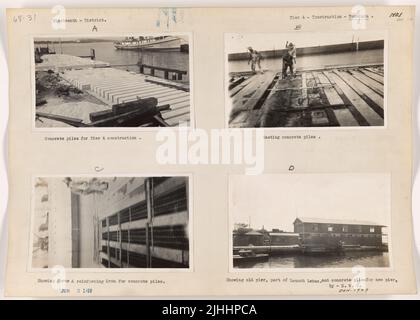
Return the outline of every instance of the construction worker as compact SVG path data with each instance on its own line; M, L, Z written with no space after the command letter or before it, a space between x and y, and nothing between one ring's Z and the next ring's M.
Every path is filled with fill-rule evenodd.
M256 66L258 66L260 72L263 73L260 62L262 57L260 53L256 50L255 51L252 47L248 47L249 56L248 65L251 63L251 68L252 72L256 73Z
M291 41L290 44L287 40L286 44L286 48L288 51L289 55L293 57L293 62L295 66L296 63L296 48L295 46Z
M285 79L287 78L287 69L290 69L290 73L292 77L294 76L296 61L296 48L294 44L290 42L290 44L287 40L286 45L286 51L282 58L283 59L282 78Z

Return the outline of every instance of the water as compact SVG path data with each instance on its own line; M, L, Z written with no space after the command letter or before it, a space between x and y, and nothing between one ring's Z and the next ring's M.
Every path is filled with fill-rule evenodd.
M351 268L358 265L363 266L367 268L372 267L389 267L389 256L387 252L347 252L342 255L306 255L284 256L270 256L269 260L265 262L256 262L258 263L250 262L242 263L236 267L241 268Z
M113 65L122 65L137 64L140 60L143 64L171 68L188 72L184 79L189 79L189 54L187 53L176 51L148 51L126 50L116 50L114 47L113 42L91 42L89 43L56 43L53 45L49 45L50 48L55 50L57 54L61 53L70 55L81 56L86 56L90 55L90 49L95 49L96 60L107 62ZM139 67L135 66L120 66L115 68L132 71L139 72ZM156 71L155 75L163 78L163 71Z
M298 69L310 69L323 68L331 66L337 66L363 64L381 64L384 62L383 49L376 49L372 50L368 50L339 53L314 55L300 56L302 57L297 56L297 60L296 65ZM280 58L267 58L261 60L261 68L269 70L281 70L282 66L282 59ZM242 60L238 61L229 61L229 72L237 72L250 71L251 67L247 64L247 60Z

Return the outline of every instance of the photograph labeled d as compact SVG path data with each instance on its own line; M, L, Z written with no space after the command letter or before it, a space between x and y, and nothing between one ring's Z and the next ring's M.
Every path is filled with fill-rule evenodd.
M384 109L385 83L384 71L385 38L383 32L369 32L364 32L267 34L261 33L233 34L225 34L227 85L226 107L229 127L238 128L271 127L335 127L384 126L385 113Z
M184 176L130 177L64 177L36 177L34 183L34 192L32 226L32 268L52 268L56 266L67 268L190 268L189 206L188 202L189 186L189 178Z
M62 127L74 128L117 127L158 127L189 126L191 118L190 75L190 44L188 35L139 35L123 37L104 37L90 38L82 37L62 38L50 37L34 38L35 108L35 128Z
M389 175L383 174L354 175L350 174L299 174L293 175L273 174L271 175L249 176L233 175L230 179L230 212L232 231L232 268L251 269L313 268L352 268L358 266L369 268L390 267L388 242L390 209L389 199L390 193Z

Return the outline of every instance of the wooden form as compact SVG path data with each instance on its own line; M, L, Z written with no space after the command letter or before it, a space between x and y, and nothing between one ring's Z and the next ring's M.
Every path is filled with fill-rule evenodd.
M384 74L382 65L370 66L358 66L330 68L304 71L298 73L295 77L282 80L276 72L266 72L262 74L253 74L247 77L240 73L237 78L232 77L229 87L232 106L229 122L229 127L303 127L326 126L384 126Z

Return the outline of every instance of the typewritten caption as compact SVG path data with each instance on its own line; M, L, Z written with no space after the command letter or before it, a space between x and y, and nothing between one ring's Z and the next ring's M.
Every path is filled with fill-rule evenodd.
M262 285L266 284L293 285L321 285L339 294L341 293L345 294L356 293L368 293L369 289L368 287L377 284L384 284L395 285L399 282L396 278L390 277L370 277L358 278L356 279L351 277L335 278L320 278L294 277L287 276L283 277L228 277L224 280L229 283L244 284L254 283Z
M94 287L101 286L117 285L120 286L137 286L164 285L167 283L161 279L62 279L58 278L54 279L48 278L38 278L37 281L38 284L48 284L57 289L60 294L94 294Z
M135 136L131 135L127 136L113 136L115 135L109 136L91 135L89 135L84 136L46 136L44 137L44 141L51 142L77 142L100 141L135 141L142 140L142 138L140 137Z

